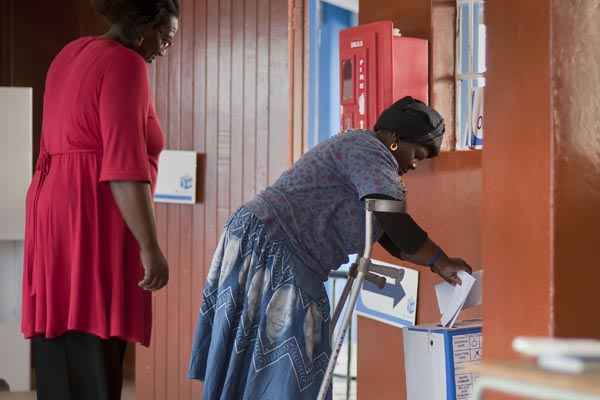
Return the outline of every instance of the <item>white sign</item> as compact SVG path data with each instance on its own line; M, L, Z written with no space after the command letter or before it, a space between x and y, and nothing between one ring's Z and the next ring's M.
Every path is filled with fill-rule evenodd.
M32 106L33 92L31 88L1 87L0 92L0 187L4 189L0 199L0 240L22 240L24 236L26 194L31 179L32 171Z
M471 143L471 147L478 149L482 148L484 137L483 139L484 109L484 86L479 86L474 88L473 95L473 99L471 121L471 130L472 134Z
M161 153L159 161L157 185L154 196L155 202L187 204L196 204L197 166L197 153L193 151L166 150Z
M369 282L365 281L358 300L356 309L358 314L391 325L400 327L411 326L415 325L416 319L418 288L418 281L419 273L418 271L396 265L375 260L371 263L390 268L393 275L396 270L396 278L391 278L386 275L386 286L382 289Z

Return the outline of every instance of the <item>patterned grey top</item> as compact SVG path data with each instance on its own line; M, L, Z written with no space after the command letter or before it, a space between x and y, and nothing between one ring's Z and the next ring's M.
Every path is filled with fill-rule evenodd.
M363 198L373 194L385 195L395 199L405 201L405 187L399 176L397 162L386 146L370 131L353 131L333 137L318 145L304 155L271 186L247 203L246 207L265 223L273 240L288 240L296 254L310 270L326 281L329 272L348 262L348 255L360 253L364 247L365 228ZM382 231L376 226L374 239L378 239Z

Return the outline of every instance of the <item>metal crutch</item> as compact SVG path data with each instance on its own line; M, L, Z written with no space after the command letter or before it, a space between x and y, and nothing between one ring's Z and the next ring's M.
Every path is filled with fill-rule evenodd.
M336 363L342 347L362 285L366 279L382 289L386 283L385 277L369 272L374 270L383 275L388 275L397 279L402 279L403 275L399 271L371 264L371 259L373 228L373 212L398 213L405 212L405 203L401 201L376 199L366 199L365 204L365 226L366 230L364 251L361 258L351 266L345 288L337 305L331 321L331 327L332 333L348 297L350 301L345 311L335 339L332 345L332 352L320 389L317 400L325 400L331 384Z

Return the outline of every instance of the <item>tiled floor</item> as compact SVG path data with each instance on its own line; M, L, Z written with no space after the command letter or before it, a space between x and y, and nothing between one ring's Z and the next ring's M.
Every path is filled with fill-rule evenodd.
M356 400L356 394L357 386L355 380L351 382L351 388L349 397L346 396L346 380L343 378L335 378L334 381L333 396L333 400ZM0 392L0 400L36 400L35 392L20 393L16 393ZM337 374L344 374L346 371L347 363L347 347L344 346L338 360L336 371ZM135 400L135 384L131 382L125 384L123 392L122 400ZM356 377L356 362L354 357L351 371ZM356 354L356 344L353 347L353 354Z
M14 393L0 392L0 400L35 400L36 397L34 392L22 393ZM334 381L334 395L333 400L346 400L346 382L342 379L336 378ZM135 400L135 389L132 383L125 386L123 394L122 400ZM356 383L355 380L352 384L351 393L349 399L354 400L356 399Z
M35 392L20 393L16 393L0 392L0 400L35 400ZM336 378L334 381L334 395L333 400L346 400L346 382L342 379ZM135 400L135 389L133 384L125 386L123 393L122 400ZM353 380L349 400L356 400L356 382Z
M36 400L35 392L19 393L14 393L0 392L0 400ZM121 400L135 400L135 387L133 383L129 383L124 386L122 398Z
M345 379L335 378L334 381L333 396L333 400L356 400L356 396L357 386L355 380L351 382L350 394L348 398L346 395L346 383Z

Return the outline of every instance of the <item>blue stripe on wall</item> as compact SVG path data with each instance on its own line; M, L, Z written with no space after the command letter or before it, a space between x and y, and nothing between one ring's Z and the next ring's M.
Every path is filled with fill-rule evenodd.
M341 30L357 25L357 15L352 12L319 0L310 0L309 8L310 44L309 91L309 146L312 147L318 143L338 133L340 128L339 73L339 34Z

